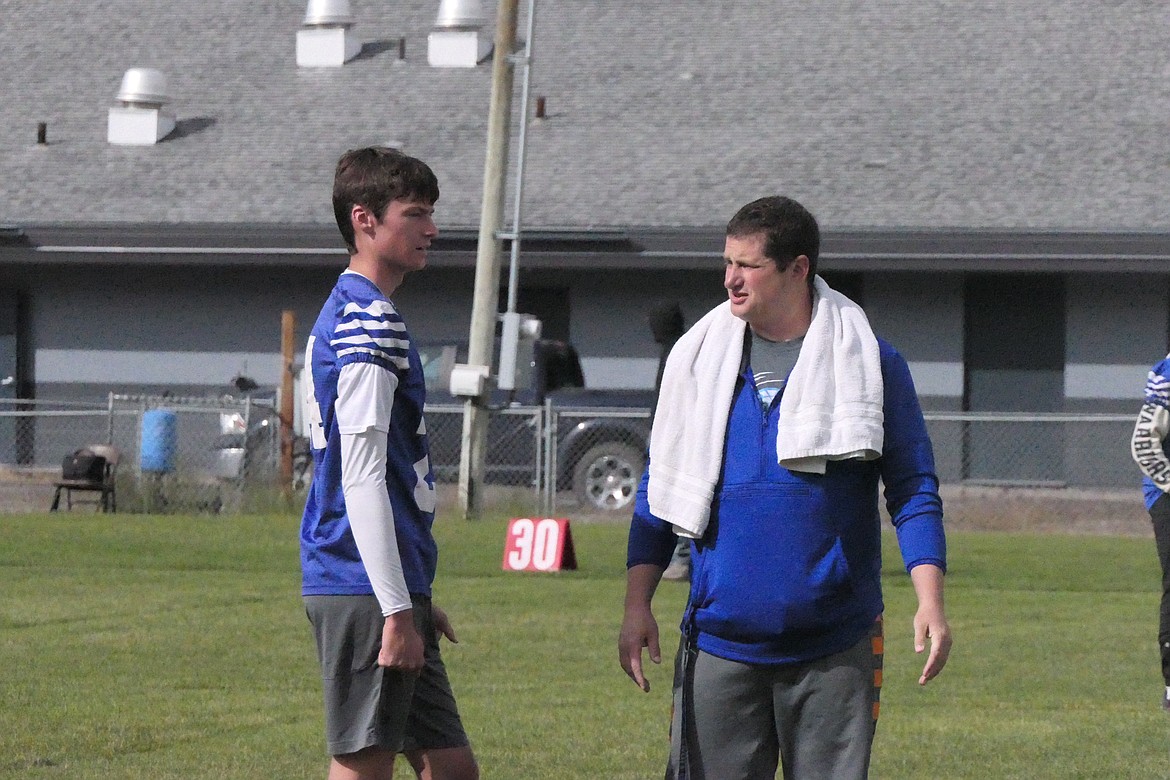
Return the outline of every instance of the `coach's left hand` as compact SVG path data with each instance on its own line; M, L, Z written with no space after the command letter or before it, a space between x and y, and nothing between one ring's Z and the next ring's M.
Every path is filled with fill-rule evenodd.
M445 637L453 643L458 643L457 637L449 619L445 611L432 603L432 614L437 638Z
M930 650L919 681L919 685L925 685L940 673L948 660L953 641L950 627L943 607L943 571L938 567L929 563L912 568L910 575L918 600L918 609L914 618L914 651L920 654L925 651L929 640Z

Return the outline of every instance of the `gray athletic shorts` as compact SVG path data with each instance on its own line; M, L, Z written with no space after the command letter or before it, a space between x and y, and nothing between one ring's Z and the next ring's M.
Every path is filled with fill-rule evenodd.
M469 744L441 656L429 598L412 596L414 622L425 644L425 668L417 676L377 665L384 619L375 596L304 596L305 608L315 636L323 676L327 748L331 755L345 755L374 746L397 752L463 747Z
M788 665L753 665L717 658L681 641L676 663L671 731L671 751L666 777L674 780L715 780L774 777L779 763L783 765L783 777L789 780L832 778L838 780L866 778L878 713L883 653L882 623L880 617L867 637L843 652L805 663Z

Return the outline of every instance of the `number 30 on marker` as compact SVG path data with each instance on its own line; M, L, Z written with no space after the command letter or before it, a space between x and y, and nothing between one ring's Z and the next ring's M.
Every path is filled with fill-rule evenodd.
M505 543L502 569L509 571L551 571L577 568L570 527L568 519L551 519L514 518L509 523Z

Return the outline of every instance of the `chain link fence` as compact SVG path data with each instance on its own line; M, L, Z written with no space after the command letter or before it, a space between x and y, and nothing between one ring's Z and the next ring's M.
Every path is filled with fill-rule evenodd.
M547 442L545 410L535 406L517 406L494 410L490 413L485 451L485 471L482 492L485 507L520 514L539 512L542 506ZM439 498L440 511L450 511L457 505L456 494L459 475L463 429L463 406L456 404L428 405L425 410L431 462Z
M21 400L0 402L0 505L6 511L47 511L64 455L92 444L112 444L123 453L117 479L118 511L227 513L287 508L287 491L280 478L280 426L273 398L189 398L113 395L101 402L87 403ZM948 525L957 528L1062 530L1146 534L1150 527L1140 497L1138 471L1128 452L1134 420L1130 415L939 413L925 415L934 447ZM649 409L557 408L550 406L513 406L490 413L482 503L488 511L626 521L643 468L650 422ZM442 513L455 511L463 421L461 405L428 406L428 435ZM304 487L312 465L303 441L294 450L294 487Z
M121 454L114 477L119 512L228 512L269 509L285 505L278 477L280 470L280 429L273 399L144 396L111 394L104 403L17 400L0 404L0 501L6 511L46 511L50 506L56 482L61 478L63 458L75 451L97 445L112 445Z
M1134 419L1131 415L943 413L925 414L933 444L948 525L953 528L1000 530L1061 530L1098 533L1148 534L1151 528L1140 497L1140 475L1128 452ZM493 414L488 441L485 506L550 516L567 516L592 520L627 520L644 465L650 418L649 409L560 408L513 407ZM452 486L458 479L459 439L462 434L462 406L427 409L432 455L445 506L454 507L454 490L442 491L444 481Z
M644 466L650 415L649 409L605 408L556 408L550 406L517 406L493 410L489 418L483 486L484 505L498 510L507 509L523 514L549 514L565 511L598 516L628 516ZM431 461L442 502L453 506L459 470L464 407L457 405L427 406L427 428L431 450Z
M543 508L550 514L568 510L587 515L629 515L644 468L650 429L650 409L610 408L549 408L545 411L550 420L548 434L550 442L556 442L556 446L549 446L548 474L555 475L546 482Z
M54 490L53 482L60 478L64 455L91 444L104 444L110 440L110 417L108 403L0 399L0 506L7 512L45 511L49 509Z
M279 507L280 429L274 398L219 398L112 395L109 403L112 437L111 443L122 451L125 464L131 466L130 480L119 481L119 493L125 488L127 496L119 496L119 505L147 512L234 512Z
M1136 420L1136 409L1133 415L1104 414L946 413L932 412L925 415L934 450L948 527L984 530L1024 530L1147 535L1153 532L1141 497L1140 473L1130 454L1130 440Z

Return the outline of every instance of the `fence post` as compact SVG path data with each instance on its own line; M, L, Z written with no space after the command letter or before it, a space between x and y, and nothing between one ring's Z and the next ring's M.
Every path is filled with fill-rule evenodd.
M555 513L556 509L555 497L558 485L557 460L557 432L558 422L557 415L553 408L551 399L545 398L544 413L545 460L544 469L545 477L543 511L545 515L550 516Z
M249 455L249 442L248 438L251 431L251 419L252 401L251 396L245 396L244 421L243 428L244 432L241 477L241 490L243 491L245 485L249 485L250 481L252 465Z
M147 402L144 396L139 401L139 413L137 419L137 456L135 460L135 471L137 484L143 512L149 512L152 508L152 497L148 494L153 492L153 483L149 486L145 485L141 466L142 446L141 446L144 427L144 418L147 408Z
M544 426L544 409L538 409L532 413L535 430L534 445L535 459L533 464L535 473L534 486L534 509L538 512L543 512L546 478L543 467L544 459Z
M279 475L281 483L281 496L291 507L293 472L293 448L294 386L293 363L295 356L295 310L283 310L281 317L281 340L282 366L279 411L277 415L277 421L279 425L279 436L272 439L280 444L272 454L279 454Z

